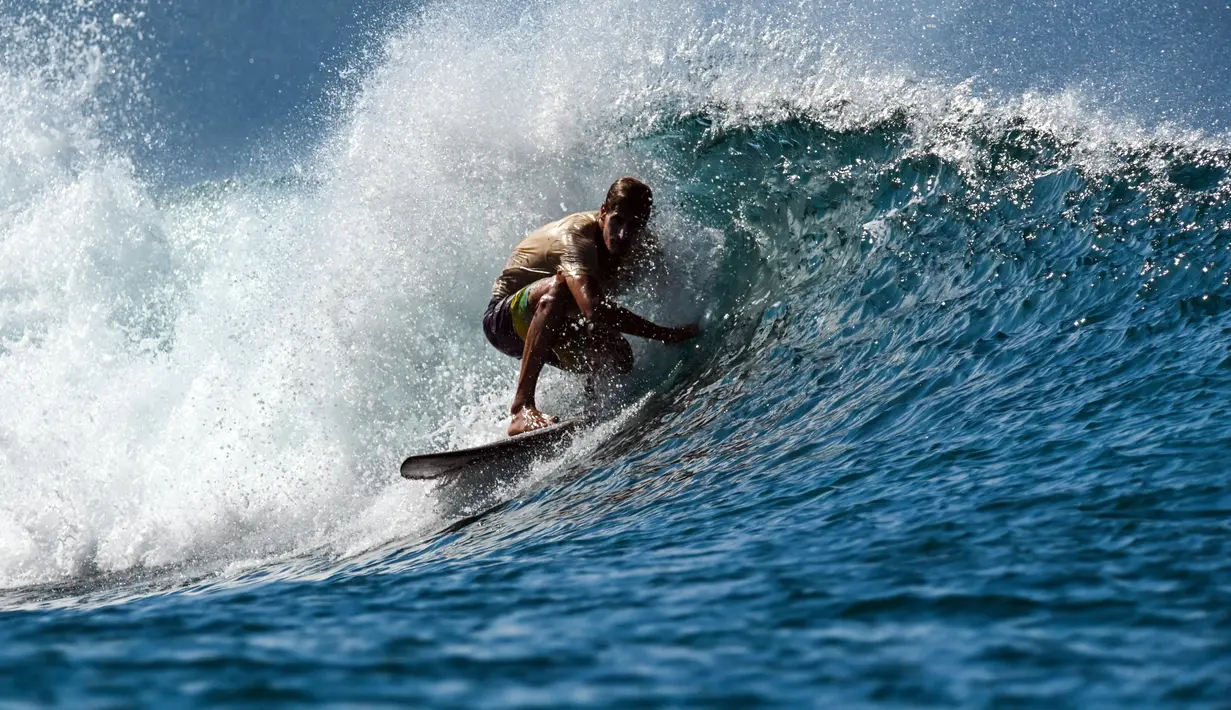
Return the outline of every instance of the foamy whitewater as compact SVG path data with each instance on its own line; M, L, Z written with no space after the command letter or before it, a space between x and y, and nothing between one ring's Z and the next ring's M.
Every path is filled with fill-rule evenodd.
M1227 362L1231 362L1231 138L1227 132L1230 10L1088 3L1065 9L1024 2L1000 11L957 3L451 2L389 6L12 2L0 2L0 579L5 670L23 678L0 701L41 705L415 704L436 706L835 705L1214 707L1231 695ZM638 372L603 395L603 421L558 457L484 487L400 480L396 465L408 454L487 443L504 435L517 364L485 343L479 319L510 246L541 223L598 205L612 179L635 174L654 186L662 261L620 302L660 323L701 322L703 338L680 349L634 340ZM539 386L543 408L566 416L584 405L579 381L551 371Z

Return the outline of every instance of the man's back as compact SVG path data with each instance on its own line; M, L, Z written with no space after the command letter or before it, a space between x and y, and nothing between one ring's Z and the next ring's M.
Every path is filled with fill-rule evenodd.
M553 276L559 268L575 276L583 274L600 277L598 241L602 236L597 211L576 213L538 228L517 245L493 287L492 299L510 295L540 279Z

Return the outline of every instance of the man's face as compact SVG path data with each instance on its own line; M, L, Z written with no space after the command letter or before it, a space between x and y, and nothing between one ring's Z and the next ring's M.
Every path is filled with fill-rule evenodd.
M629 202L619 203L609 211L605 205L600 209L600 219L602 227L604 244L613 256L621 256L631 249L649 221L651 210L651 204L637 204Z

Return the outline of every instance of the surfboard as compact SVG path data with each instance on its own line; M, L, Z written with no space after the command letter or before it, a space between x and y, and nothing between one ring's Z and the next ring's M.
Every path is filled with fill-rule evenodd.
M539 456L559 451L576 432L583 420L570 420L487 444L464 449L411 456L404 460L400 468L401 476L408 479L421 480L434 479L461 473L474 468L495 465L519 465Z

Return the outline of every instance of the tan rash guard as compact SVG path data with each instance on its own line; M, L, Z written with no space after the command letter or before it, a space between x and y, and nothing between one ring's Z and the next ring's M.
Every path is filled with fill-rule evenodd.
M559 270L574 276L586 274L599 278L602 274L599 262L598 240L602 238L597 211L573 214L539 228L525 238L517 245L493 287L492 299L502 298L512 294L540 279L552 276Z

